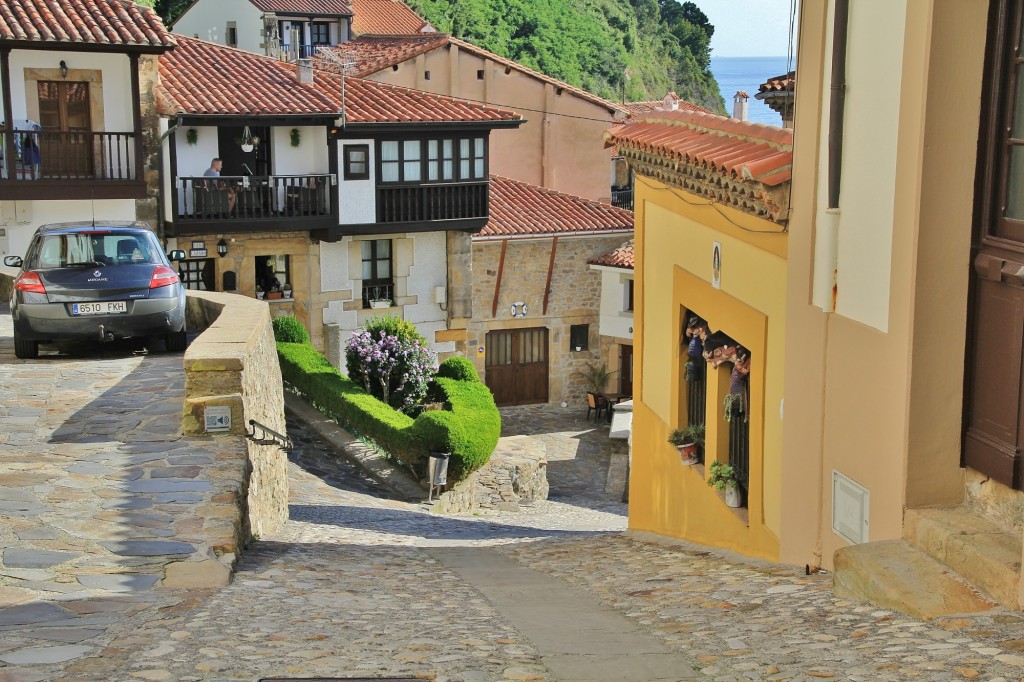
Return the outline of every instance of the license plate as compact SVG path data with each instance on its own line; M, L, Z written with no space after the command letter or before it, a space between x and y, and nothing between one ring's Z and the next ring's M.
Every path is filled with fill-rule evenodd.
M125 301L109 301L107 302L83 303L72 304L72 315L93 315L112 314L127 313L127 305Z

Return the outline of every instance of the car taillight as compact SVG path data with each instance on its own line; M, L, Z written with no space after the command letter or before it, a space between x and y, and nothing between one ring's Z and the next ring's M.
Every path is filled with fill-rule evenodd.
M36 272L29 271L24 273L18 277L15 283L15 288L20 291L37 293L46 295L46 290L40 277Z
M170 267L160 265L155 268L148 288L153 289L163 287L175 284L179 282L179 276Z

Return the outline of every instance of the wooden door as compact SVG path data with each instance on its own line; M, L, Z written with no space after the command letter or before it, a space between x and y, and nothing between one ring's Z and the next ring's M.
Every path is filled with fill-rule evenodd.
M486 384L492 392L497 406L505 406L544 403L548 401L548 330L544 328L502 330L489 332L486 337L486 355L485 368Z
M1020 48L1024 31L1024 0L995 0L991 6L978 166L979 178L974 230L964 418L965 425L963 462L970 467L1006 485L1023 490L1022 453L1024 446L1024 261L1024 76L1024 51Z
M91 132L91 112L88 82L71 81L39 81L37 88L41 131L39 138L40 170L42 177L57 178L75 178L92 177L94 168L93 139Z
M619 373L620 377L619 393L624 396L633 396L633 345L621 345L621 350L620 369Z

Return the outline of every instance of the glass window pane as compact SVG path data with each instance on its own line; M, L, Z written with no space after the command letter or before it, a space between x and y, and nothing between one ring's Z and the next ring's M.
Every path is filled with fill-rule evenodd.
M419 161L406 161L404 164L404 181L409 182L416 182L421 180L421 167Z
M454 165L453 161L449 160L445 160L443 163L443 178L446 180L452 180L454 177Z
M460 157L465 158L470 156L470 139L460 139Z
M376 240L376 250L378 258L390 258L391 254L391 240Z
M444 158L449 159L453 158L453 140L449 139L443 140L443 154Z
M438 180L438 173L439 173L437 161L428 161L428 180L434 181Z
M428 140L428 159L438 159L438 140Z
M474 163L474 178L484 178L484 163L483 159L476 159Z
M409 141L405 141L403 147L404 159L407 161L416 160L420 160L420 154L421 146L419 140L413 140Z
M1017 220L1024 220L1024 145L1016 145L1011 148L1010 156L1009 175L1006 190L1006 217Z
M480 157L484 156L484 138L475 138L475 156Z
M399 180L399 166L398 162L392 161L390 162L383 162L381 166L381 181L386 182L395 182Z
M372 258L372 241L361 241L361 256L363 260L367 260Z
M469 173L470 171L470 163L469 159L462 159L460 162L460 179L466 179L470 177Z
M398 159L398 141L384 141L382 144L382 154L381 158L385 161Z

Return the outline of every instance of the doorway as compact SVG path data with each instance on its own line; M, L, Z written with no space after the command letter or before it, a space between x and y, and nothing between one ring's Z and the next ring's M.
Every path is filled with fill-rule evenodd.
M548 402L548 328L530 328L524 329L490 331L486 337L486 355L485 368L486 384L491 391L498 407Z

